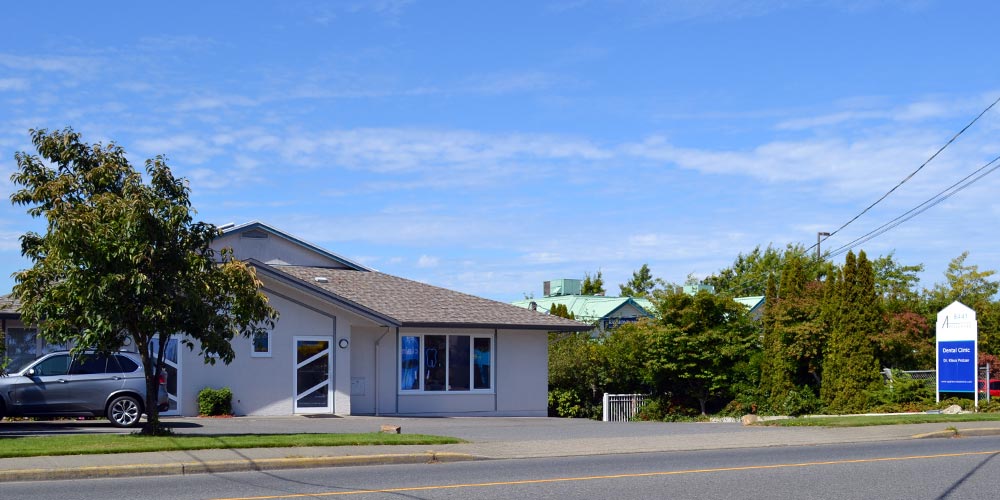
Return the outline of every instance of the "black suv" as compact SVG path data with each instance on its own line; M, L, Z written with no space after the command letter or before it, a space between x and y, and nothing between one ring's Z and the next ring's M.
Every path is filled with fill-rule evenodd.
M49 353L16 369L7 376L0 377L0 418L7 416L106 416L116 427L131 427L137 425L144 410L146 388L143 368L139 356L133 353L119 352L109 355L85 353L73 358L68 351ZM165 386L165 373L158 382L158 405L161 412L170 406Z

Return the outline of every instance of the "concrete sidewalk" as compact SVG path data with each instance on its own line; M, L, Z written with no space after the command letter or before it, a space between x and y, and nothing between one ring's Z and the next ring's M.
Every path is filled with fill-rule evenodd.
M665 423L643 422L616 424L588 421L541 418L406 418L352 417L319 420L300 417L239 417L231 419L169 419L167 424L180 434L222 434L296 432L376 432L381 425L400 425L403 432L454 436L470 441L462 444L427 446L370 446L271 448L41 457L0 459L0 482L15 481L188 474L296 468L526 458L783 446L816 445L897 440L921 437L948 437L954 433L947 427L955 427L962 436L1000 435L1000 427L990 422L920 424L847 428L799 427L748 427L726 423ZM6 423L0 424L0 436L14 436L41 426L49 433L110 432L105 426L94 423Z

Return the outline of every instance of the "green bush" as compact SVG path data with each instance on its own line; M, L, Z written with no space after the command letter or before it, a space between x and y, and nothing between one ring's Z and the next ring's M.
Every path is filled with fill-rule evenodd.
M893 370L893 382L883 384L881 388L870 392L869 396L873 406L873 411L888 412L924 411L933 407L934 391L925 380L915 380L902 371ZM891 410L898 407L898 411Z
M1000 413L1000 399L992 399L988 402L987 402L980 398L979 412L984 413Z
M198 393L199 415L211 416L232 415L232 392L227 386L220 389L213 389L207 386Z
M640 409L635 419L642 421L657 421L672 422L691 421L698 420L701 416L699 411L692 408L683 406L668 398L652 398L645 403Z
M935 405L936 409L945 409L952 405L958 405L964 410L970 410L974 408L974 402L972 399L955 397L951 397L940 401Z
M777 414L791 416L795 416L818 413L823 407L822 401L809 386L802 386L787 392L784 397L779 399L777 403L778 407L771 409Z
M588 403L586 398L583 397L575 391L570 389L561 389L557 388L549 391L548 396L548 410L549 416L568 418L595 418L595 415L600 415L600 407L594 407Z

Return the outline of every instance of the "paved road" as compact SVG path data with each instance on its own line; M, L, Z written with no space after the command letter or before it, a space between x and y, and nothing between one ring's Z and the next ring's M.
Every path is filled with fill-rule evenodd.
M1000 433L995 423L927 424L851 428L780 427L744 427L738 424L682 423L644 423L610 424L590 421L541 418L400 418L357 417L312 419L300 417L241 417L229 419L171 419L167 422L177 433L190 434L200 433L215 434L294 432L373 432L383 425L400 425L405 433L420 433L453 436L467 439L467 443L432 446L366 446L274 448L169 452L0 459L0 482L61 478L68 479L98 477L204 473L390 463L423 463L430 460L439 461L586 456L590 455L759 448L909 440L916 434L932 432L950 436L946 428L955 426L966 436ZM40 433L119 432L105 423L86 421L64 421L46 423L0 422L0 437ZM995 427L978 432L981 427Z
M40 500L74 498L130 499L275 498L317 497L462 499L469 498L741 498L780 499L784 498L889 499L995 498L1000 466L1000 437L983 437L972 439L943 439L778 448L676 452L432 464L216 474L185 477L159 477L3 484L3 498Z

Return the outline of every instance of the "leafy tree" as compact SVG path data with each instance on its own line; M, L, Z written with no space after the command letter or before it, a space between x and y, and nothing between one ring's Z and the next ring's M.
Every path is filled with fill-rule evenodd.
M937 313L954 301L959 301L976 311L979 324L979 348L981 353L1000 354L1000 304L995 300L1000 283L992 278L996 274L995 270L980 270L978 265L965 264L969 254L967 250L951 261L945 273L946 283L936 283L932 289L924 291L924 314L930 324L935 324Z
M640 297L650 297L658 284L662 284L662 281L653 277L647 264L643 264L639 270L633 272L632 278L625 284L619 285L621 296Z
M156 404L158 375L169 335L179 334L190 349L197 342L206 363L231 362L235 354L229 342L238 334L248 337L272 327L277 314L269 305L252 268L232 258L231 252L214 253L209 244L220 232L214 225L193 221L187 183L174 177L162 156L146 161L147 182L130 164L123 149L113 143L107 145L82 143L78 134L69 129L58 132L32 130L32 140L40 156L20 152L15 155L18 168L11 180L19 189L10 196L15 205L26 206L29 215L47 220L45 234L30 232L21 237L22 254L32 262L32 267L15 273L14 296L21 301L22 320L38 325L39 334L52 343L73 343L75 353L89 348L106 353L117 350L131 338L144 363L147 391L145 408L148 418L145 433L161 433ZM150 346L158 339L159 351L151 354Z
M919 281L918 273L922 272L925 268L922 264L906 266L899 263L894 259L894 253L890 251L888 255L879 257L871 262L875 277L875 287L876 293L882 300L887 309L898 312L912 306L913 303L919 299L919 293L916 288Z
M945 272L946 284L938 284L926 294L931 302L940 309L954 301L958 301L971 307L984 302L988 302L997 294L1000 282L988 279L996 274L995 270L980 271L978 265L966 265L965 262L970 252L966 251L959 256L952 260Z
M595 276L592 277L589 273L586 273L581 288L581 295L601 295L605 294L604 283L601 270L598 270Z
M603 390L603 368L605 364L604 353L600 345L591 339L588 332L578 333L549 333L548 367L549 377L549 410L551 415L565 417L595 417L600 394Z
M669 294L659 304L659 318L654 327L646 368L648 381L660 391L697 400L701 413L705 414L710 400L731 395L730 389L737 378L739 367L747 363L755 350L756 332L747 317L745 308L726 297L702 292L693 296L682 293Z

